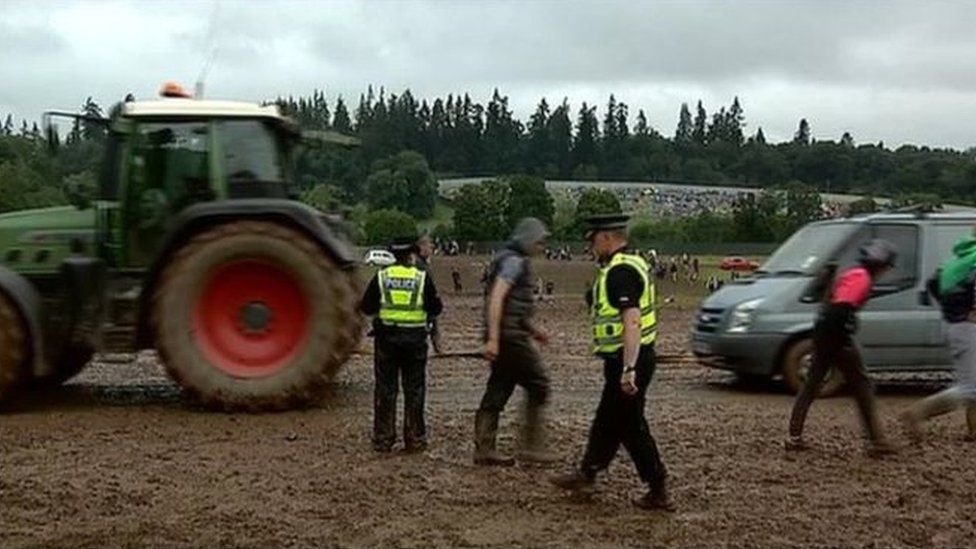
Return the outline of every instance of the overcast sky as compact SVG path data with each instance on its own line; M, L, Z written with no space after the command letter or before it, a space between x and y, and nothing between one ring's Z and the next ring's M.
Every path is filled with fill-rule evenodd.
M749 135L760 125L770 141L790 138L802 116L809 119L815 138L834 139L849 130L858 142L912 143L963 148L976 146L976 2L787 1L740 2L370 1L348 2L203 1L195 2L57 2L0 0L0 113L35 120L45 108L76 108L88 94L106 106L131 91L139 98L154 97L162 80L175 79L191 88L212 50L217 51L206 81L206 96L257 101L324 88L332 101L340 93L353 106L369 83L397 92L408 86L419 98L469 91L476 100L487 101L494 87L509 96L518 116L525 118L543 96L555 104L567 96L575 111L583 100L603 106L612 92L635 112L644 108L652 125L664 134L673 135L680 103L702 100L710 113L739 96L745 110Z

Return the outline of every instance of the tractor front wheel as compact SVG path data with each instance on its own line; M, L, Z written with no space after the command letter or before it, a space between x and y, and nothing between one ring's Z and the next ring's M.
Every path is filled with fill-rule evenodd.
M231 410L278 410L304 405L319 398L323 384L329 382L344 362L356 340L357 314L354 307L356 298L350 290L347 273L338 268L314 241L298 231L272 222L240 221L217 226L193 237L165 267L153 299L153 322L157 347L170 375L204 405Z
M13 302L4 292L0 290L0 404L4 403L12 396L14 392L28 377L29 336L23 319L19 310Z

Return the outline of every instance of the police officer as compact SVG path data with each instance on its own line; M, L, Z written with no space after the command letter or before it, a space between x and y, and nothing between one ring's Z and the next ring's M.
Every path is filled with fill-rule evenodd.
M486 327L484 356L491 364L491 371L481 403L476 415L474 462L479 465L513 465L515 460L496 451L496 444L499 416L517 385L523 387L527 394L520 457L523 461L550 462L556 459L545 448L544 408L549 398L549 379L533 342L545 343L548 338L531 320L535 306L530 258L542 254L548 230L540 220L531 217L519 220L509 242L493 259L487 278L488 289L485 308Z
M423 451L427 446L425 415L427 346L427 322L441 313L442 305L432 278L413 265L413 255L416 251L415 237L396 239L389 248L396 258L396 263L380 270L370 282L364 294L360 309L363 314L374 317L375 348L374 357L374 407L373 448L378 452L390 452L396 440L396 404L398 393L398 378L402 379L404 399L404 416L403 429L405 450L409 452Z
M587 220L587 239L599 263L599 270L588 297L590 309L593 352L604 361L604 386L583 459L576 472L553 479L560 488L588 492L592 491L597 473L607 468L621 445L628 451L642 480L648 487L646 494L633 502L640 508L674 511L674 505L669 496L666 483L667 473L645 418L645 396L655 368L654 344L656 335L655 288L649 276L646 262L638 255L627 252L626 226L628 219L625 215L594 216Z

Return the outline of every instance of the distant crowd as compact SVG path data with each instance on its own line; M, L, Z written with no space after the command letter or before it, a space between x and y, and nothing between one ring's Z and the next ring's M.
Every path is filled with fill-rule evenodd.
M687 252L677 255L662 257L653 249L633 252L644 258L648 265L649 274L661 282L697 284L702 282L702 264L700 258ZM545 250L545 258L551 261L570 261L577 259L593 261L592 254L587 250L575 256L568 246ZM726 282L738 280L743 275L732 269L726 278L713 273L703 284L710 293L719 290ZM534 293L540 301L550 300L555 293L555 282L539 277L535 282ZM464 288L461 272L458 267L452 267L451 276L454 293L462 293ZM479 282L482 292L486 291L489 274L489 264L485 261L481 266L481 274ZM459 249L456 242L449 242L444 251L439 251L435 253L446 255L460 255L449 251ZM472 247L470 243L465 249L466 254L473 255ZM490 250L489 255L493 256L496 250Z
M702 189L693 187L675 188L616 186L607 185L604 189L614 193L625 211L638 211L659 217L693 217L704 213L725 214L731 213L737 200L751 191L715 189ZM830 219L844 217L846 210L844 204L836 201L823 201L823 218ZM578 200L587 187L582 185L564 190L573 200Z

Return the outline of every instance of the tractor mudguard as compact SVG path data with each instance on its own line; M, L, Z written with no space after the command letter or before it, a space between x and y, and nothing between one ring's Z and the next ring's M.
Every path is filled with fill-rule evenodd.
M353 269L357 263L352 248L343 234L341 223L328 217L316 209L297 201L282 199L257 198L253 199L235 199L197 203L183 210L169 225L165 242L146 275L140 297L136 341L137 349L151 348L152 344L149 322L151 301L159 276L168 263L170 256L194 234L222 223L247 219L280 222L300 230L319 243L323 250L341 269Z
M44 358L41 316L42 301L39 294L32 284L24 277L0 264L0 287L13 301L17 306L26 324L26 328L31 340L29 366L32 373L36 375L42 373L48 367Z

